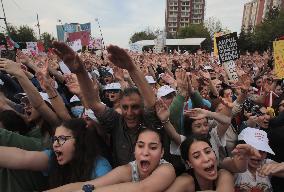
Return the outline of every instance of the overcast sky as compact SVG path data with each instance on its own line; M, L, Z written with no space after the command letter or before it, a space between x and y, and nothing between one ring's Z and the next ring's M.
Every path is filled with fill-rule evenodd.
M143 30L149 26L151 29L163 29L165 24L165 10L166 0L3 0L7 21L17 26L26 24L33 28L38 35L38 31L36 27L36 13L39 13L39 20L41 27L41 32L49 32L56 38L56 27L59 18L63 23L76 22L82 23L91 22L93 36L100 36L98 25L95 21L95 18L98 18L100 23L104 39L107 44L114 44L127 48L130 36L135 32ZM214 17L220 20L223 26L228 28L233 31L240 31L244 3L248 2L250 0L206 0L206 11L205 18ZM4 26L4 22L0 20L2 28ZM3 13L1 8L0 14L3 18ZM4 31L1 27L0 31Z

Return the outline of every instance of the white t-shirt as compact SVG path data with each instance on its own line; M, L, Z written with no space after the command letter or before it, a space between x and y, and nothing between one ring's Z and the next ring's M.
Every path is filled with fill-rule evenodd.
M262 177L258 175L258 172L256 172L256 177L254 177L252 173L248 170L247 171L243 173L239 173L235 174L235 191L238 192L250 192L254 191L263 192L271 192L273 191L272 186L270 182L270 177L266 176L267 177ZM274 161L267 159L266 158L265 163L271 163Z
M218 162L222 161L221 160L219 154L219 149L220 147L224 148L226 145L226 134L221 138L220 139L217 133L217 126L216 126L209 132L210 136L210 140L209 140L212 146L212 148L216 155ZM178 147L175 142L171 141L170 148L170 153L173 155L181 155L180 148L180 144ZM180 134L181 140L182 143L186 138L185 136L181 135Z

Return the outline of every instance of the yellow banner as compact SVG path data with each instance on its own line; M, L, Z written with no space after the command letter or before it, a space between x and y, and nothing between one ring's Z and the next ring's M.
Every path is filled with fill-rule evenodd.
M279 40L281 41L274 41L273 43L274 53L275 69L275 73L278 78L284 78L284 40Z
M217 32L219 33L215 33L214 36L214 56L217 57L218 57L218 50L217 46L216 37L222 36L224 34L221 32Z

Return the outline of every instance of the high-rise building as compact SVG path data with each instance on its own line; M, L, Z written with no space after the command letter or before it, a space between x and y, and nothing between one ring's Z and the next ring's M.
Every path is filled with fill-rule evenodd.
M204 22L205 4L205 0L166 0L166 10L165 19L166 31L174 36L176 36L179 29L179 28L188 26L190 24L199 24Z
M260 24L266 16L270 9L273 8L284 8L284 0L252 0L252 1L245 4L244 7L242 25L242 30L244 30L246 32L253 31L256 25Z

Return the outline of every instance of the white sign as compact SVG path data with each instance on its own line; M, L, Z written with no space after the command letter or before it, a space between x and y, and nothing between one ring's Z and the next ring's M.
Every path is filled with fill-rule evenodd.
M224 62L223 65L226 72L227 73L230 80L238 81L238 76L236 70L236 66L234 61L226 61L228 62Z
M135 52L142 53L142 51L143 45L139 44L137 44L133 43L129 45L131 51Z
M26 42L26 46L27 44L26 49L28 50L32 53L38 53L38 51L37 42Z
M80 39L70 42L67 42L67 44L71 49L72 47L73 51L78 52L76 51L82 50L82 46L81 41Z
M64 74L70 74L71 72L64 62L62 61L60 61L59 64L59 66L61 70Z

